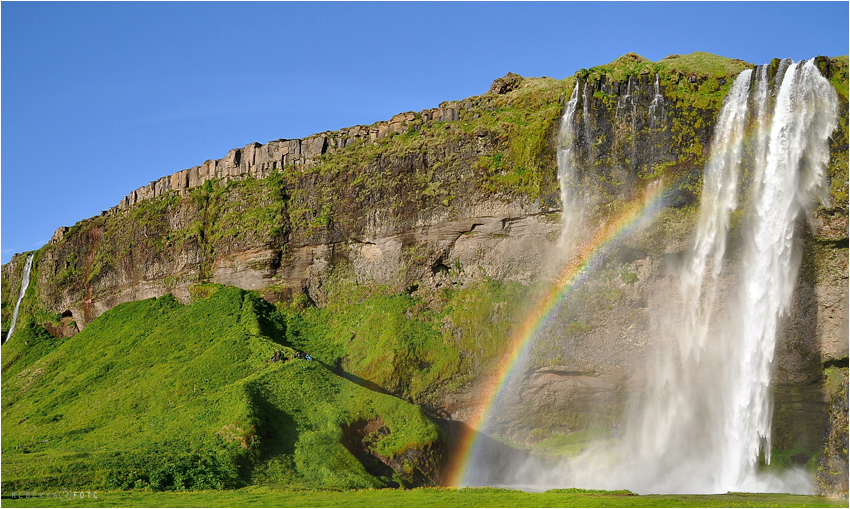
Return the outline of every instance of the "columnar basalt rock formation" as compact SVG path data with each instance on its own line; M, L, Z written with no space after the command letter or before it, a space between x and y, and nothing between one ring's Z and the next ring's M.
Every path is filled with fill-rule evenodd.
M444 102L439 107L421 111L417 114L410 112L399 113L387 121L378 122L370 126L355 126L338 131L321 133L302 139L282 139L270 141L264 145L256 142L251 143L242 148L231 149L224 158L213 160L207 160L203 164L165 176L133 191L122 199L110 212L130 207L144 200L156 198L169 191L174 191L182 196L189 190L200 186L208 180L225 181L249 177L261 179L287 166L302 168L317 164L320 157L325 154L331 154L362 141L375 142L384 138L390 133L403 133L416 118L421 118L423 123L455 121L459 120L459 109L471 106L468 102Z

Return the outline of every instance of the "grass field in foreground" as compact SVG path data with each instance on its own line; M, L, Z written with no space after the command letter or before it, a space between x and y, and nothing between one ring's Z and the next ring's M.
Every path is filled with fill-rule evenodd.
M12 493L3 493L2 507L847 507L847 500L803 495L730 493L721 495L634 495L627 491L615 492L569 489L535 493L493 488L467 488L463 489L441 488L359 490L347 491L311 490L295 490L250 487L238 490L181 492L142 492L138 491L98 492L95 499L92 493L82 498L11 498Z

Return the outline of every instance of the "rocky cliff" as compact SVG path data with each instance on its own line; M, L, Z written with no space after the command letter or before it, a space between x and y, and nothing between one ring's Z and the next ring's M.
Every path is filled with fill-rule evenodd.
M504 332L515 318L506 308L516 308L555 272L552 262L560 231L560 206L556 164L557 139L563 108L576 86L587 107L577 112L578 180L592 216L602 223L653 181L671 182L660 218L621 246L576 294L548 337L541 341L519 396L527 411L500 422L499 435L529 446L555 432L567 433L614 420L659 325L656 321L680 301L670 271L690 242L699 201L702 175L718 110L736 75L751 64L704 54L672 55L655 64L631 53L607 65L581 71L566 79L506 77L496 80L487 93L420 112L404 112L385 122L318 134L302 140L278 140L231 150L226 156L162 178L132 192L109 211L58 230L49 243L36 252L33 281L23 303L22 323L46 326L54 335L69 336L117 304L170 293L188 302L192 285L213 282L259 291L269 302L325 307L345 288L368 288L419 299L422 313L446 311L442 290L476 288L488 282L518 285L523 291L483 301L470 326L453 315L441 323L447 337L455 337L463 372L434 381L434 389L416 392L395 383L395 392L424 405L448 427L466 420L478 396L470 380L486 371L498 354L500 333L472 340L481 326ZM818 66L840 93L841 119L831 142L830 179L832 203L800 226L805 255L792 313L783 323L776 361L776 381L793 389L778 391L777 408L785 408L782 395L821 380L825 363L847 362L847 191L847 58L819 58ZM18 254L2 268L3 330L7 329L25 257ZM775 420L788 447L813 448L811 437L792 418ZM820 430L837 425L827 391L816 384ZM732 225L730 257L734 262L743 241ZM725 284L732 286L740 266L733 263ZM369 371L351 373L370 380ZM566 330L569 341L555 341ZM416 369L425 373L424 356Z

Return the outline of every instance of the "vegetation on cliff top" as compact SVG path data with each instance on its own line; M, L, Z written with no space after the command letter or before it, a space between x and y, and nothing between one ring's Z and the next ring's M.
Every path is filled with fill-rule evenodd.
M676 75L677 82L683 76L720 77L733 77L745 69L753 67L754 65L738 59L732 59L704 52L695 52L687 55L670 55L657 62L653 62L639 55L631 53L622 56L608 64L593 67L587 70L586 76L593 81L600 79L603 75L614 81L624 81L630 76L637 76L643 73L658 73L663 83L667 83ZM582 70L578 73L583 76L586 72Z

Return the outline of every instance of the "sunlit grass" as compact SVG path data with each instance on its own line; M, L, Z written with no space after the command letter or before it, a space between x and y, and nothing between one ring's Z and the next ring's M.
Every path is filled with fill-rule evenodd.
M376 452L391 459L412 447L421 448L441 442L440 430L424 417L420 408L387 394L377 393L334 374L333 366L304 360L270 363L274 350L281 349L292 359L292 351L285 339L285 317L255 294L235 288L213 286L204 298L184 307L170 296L128 303L109 310L72 339L55 341L36 327L30 327L3 346L2 436L3 446L3 491L62 487L179 489L235 488L257 480L340 488L384 486L390 480L373 477L341 443L343 426L356 421L381 418L390 432L376 441ZM21 343L33 342L22 350Z
M121 492L99 492L95 500L90 493L83 499L70 497L66 499L36 498L11 499L4 491L3 507L65 507L69 506L88 507L846 507L846 500L800 495L735 493L711 495L635 495L626 491L618 492L567 489L535 493L493 488L468 488L464 489L436 488L407 490L393 489L345 491L294 490L250 487L239 490L171 493Z

